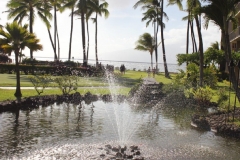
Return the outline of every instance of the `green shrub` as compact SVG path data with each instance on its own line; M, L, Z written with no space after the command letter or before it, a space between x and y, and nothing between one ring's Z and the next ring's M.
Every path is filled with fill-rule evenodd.
M22 64L29 64L27 65L32 64L36 64L37 62L37 61L34 57L33 59L29 58L25 58L22 60Z
M212 65L204 69L204 78L203 76L204 85L210 86L212 88L216 87L218 81L217 72L215 66L212 66Z
M28 77L32 83L35 89L39 96L41 93L43 93L44 89L49 86L50 81L51 83L51 77L49 75L45 75L43 76L28 76Z
M62 92L64 94L68 94L73 91L75 91L76 93L78 86L78 78L79 80L78 76L72 76L62 75L64 76L60 76L54 79L54 81L58 86L58 87Z
M224 103L228 100L229 96L225 93L227 93L225 89L223 88L222 88L218 90L218 101L217 99L218 106L223 107Z
M200 105L206 105L211 102L209 101L212 99L213 95L214 94L212 89L208 86L205 87L199 87L195 89L193 88L191 88L185 91L185 93L186 97L190 98L194 98L199 104Z
M197 88L200 81L199 75L200 77L199 70L199 66L193 63L189 63L187 67L187 71L185 72L182 70L178 70L181 72L177 74L175 80L174 78L174 83L180 84L185 86L187 88ZM217 84L218 80L216 68L214 66L210 66L206 68L204 68L204 70L203 81L205 86L209 86L212 88L214 88Z

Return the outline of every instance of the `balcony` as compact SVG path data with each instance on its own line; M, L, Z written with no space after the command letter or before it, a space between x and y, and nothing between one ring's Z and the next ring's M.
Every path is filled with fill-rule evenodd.
M239 17L240 15L240 4L239 2L236 6L236 17Z
M232 42L239 38L240 38L240 26L238 27L230 33L229 34L229 38L230 42Z

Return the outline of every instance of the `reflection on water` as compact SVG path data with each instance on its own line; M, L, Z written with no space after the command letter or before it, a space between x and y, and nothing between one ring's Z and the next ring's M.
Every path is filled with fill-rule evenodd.
M46 159L52 156L63 159L77 158L81 159L85 156L93 156L100 151L96 148L107 143L115 143L122 139L128 139L128 143L133 143L139 145L143 148L145 156L151 159L239 159L240 141L235 139L225 138L218 136L211 132L201 131L191 128L190 123L190 118L194 110L189 108L181 108L175 109L170 107L166 109L135 109L131 107L126 102L120 104L112 103L105 103L100 100L89 105L83 103L80 105L73 105L69 104L55 105L32 110L20 111L12 113L0 113L0 154L2 159L17 157L16 159L23 157L23 159L36 157L39 156Z

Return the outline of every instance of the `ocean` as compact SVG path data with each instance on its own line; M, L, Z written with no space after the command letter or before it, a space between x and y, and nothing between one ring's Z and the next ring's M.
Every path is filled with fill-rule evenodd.
M121 65L124 64L127 70L145 71L150 67L151 67L151 63L145 62L140 62L124 61L117 61L103 60L99 60L99 64L101 62L102 65L113 65L115 68L118 67L120 68ZM180 66L177 64L167 64L168 70L170 72L175 72L173 73L179 72L179 69L186 70L186 65L182 65ZM162 63L158 63L158 67L160 72L164 72L164 64ZM95 65L95 61L89 61L89 64ZM153 67L157 66L155 65L157 64L153 63Z

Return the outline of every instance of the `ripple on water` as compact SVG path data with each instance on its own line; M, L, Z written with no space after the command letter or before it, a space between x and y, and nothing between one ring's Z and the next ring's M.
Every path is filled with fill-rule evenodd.
M22 159L26 160L45 159L58 159L62 160L69 159L79 159L83 160L92 159L100 159L100 154L106 154L106 150L103 149L105 145L109 144L116 147L119 143L115 141L107 141L109 142L87 144L79 143L68 143L64 144L64 142L54 145L47 145L42 148L32 151L24 153L20 156L16 157L17 156L9 158L15 160ZM170 148L164 148L164 146L155 148L147 145L143 143L134 143L128 142L127 146L133 145L137 145L141 151L141 155L147 160L173 160L177 159L182 160L190 159L192 160L203 159L208 160L217 159L221 160L222 159L226 159L226 156L222 153L218 151L213 150L209 147L205 147L201 145L188 145Z

